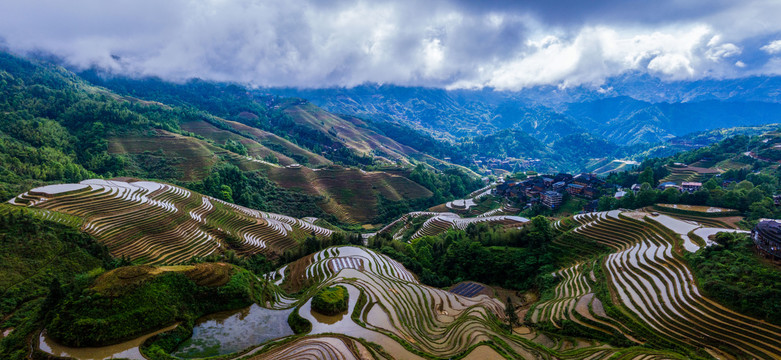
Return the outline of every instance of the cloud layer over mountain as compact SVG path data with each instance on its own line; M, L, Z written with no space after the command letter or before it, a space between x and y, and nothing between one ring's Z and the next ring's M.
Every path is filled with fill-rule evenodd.
M121 74L183 80L194 77L220 81L233 81L262 86L287 86L308 87L351 86L367 82L454 88L492 87L513 90L536 85L574 86L583 84L598 87L606 78L630 71L645 72L666 80L737 77L761 74L781 75L781 2L770 0L725 1L637 0L582 1L568 0L523 2L507 0L473 2L468 0L396 1L331 0L327 1L171 0L161 1L139 0L100 1L6 0L0 6L0 43L17 52L41 51L54 54L77 68L96 66Z

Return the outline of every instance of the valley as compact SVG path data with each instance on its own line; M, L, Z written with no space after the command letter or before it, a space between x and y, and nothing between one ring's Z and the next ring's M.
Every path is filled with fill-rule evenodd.
M443 82L425 83L441 42L429 43L426 71L414 71L410 81L318 83L311 87L259 81L248 68L239 82L228 71L173 78L129 67L137 60L120 52L106 55L115 66L81 65L44 53L7 50L0 33L0 359L75 360L122 358L138 360L207 359L628 359L781 359L781 219L781 179L781 122L777 75L687 79L662 78L626 70L592 82L525 84L519 89L493 87L495 83L459 87ZM700 43L739 55L715 35ZM347 62L325 77L336 78L355 69ZM562 44L549 40L526 45L554 50ZM301 80L291 68L281 67L286 80ZM359 15L333 22L355 23ZM282 53L293 43L279 42Z

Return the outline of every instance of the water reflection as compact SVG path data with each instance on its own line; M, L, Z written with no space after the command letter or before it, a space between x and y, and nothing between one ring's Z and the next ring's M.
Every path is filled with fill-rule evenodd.
M342 320L347 313L347 309L341 313L334 315L325 315L318 312L310 309L311 315L320 323L331 325L336 323Z
M119 358L123 359L142 360L146 359L140 353L139 347L146 339L157 334L174 329L178 325L171 326L142 336L132 340L117 344L101 347L85 347L75 348L62 345L47 337L45 331L40 334L39 339L39 346L40 350L53 355L61 357L70 357L82 360L98 360Z
M206 316L198 320L193 330L193 336L182 344L181 348L173 355L185 358L199 358L227 354L240 351L275 338L294 335L286 320L292 309L284 310L275 310L263 308L253 303L252 306L238 310L217 313Z

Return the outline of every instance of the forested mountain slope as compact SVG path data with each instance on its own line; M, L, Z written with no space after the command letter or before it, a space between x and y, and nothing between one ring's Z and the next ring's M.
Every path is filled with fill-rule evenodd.
M141 100L129 94L119 94L91 84L65 69L42 61L28 60L6 53L0 53L0 197L8 199L32 187L55 182L74 182L97 177L128 177L162 180L200 191L208 195L257 209L299 216L325 217L338 222L368 222L374 220L388 201L406 209L408 201L435 201L432 190L405 177L410 171L371 174L344 168L348 165L372 168L383 167L396 169L395 162L408 163L415 155L436 164L442 163L384 137L369 132L348 146L343 139L353 138L351 131L363 132L359 121L351 122L310 106L300 117L313 113L341 126L335 135L313 125L315 121L296 120L286 113L288 108L297 109L301 103L285 99L282 103L257 101L239 88L196 83L207 90L200 91L195 85L181 89L172 84L159 84L159 99ZM295 164L315 168L330 167L328 172L286 171L284 167ZM344 208L357 196L367 199L384 198L385 203L370 201L358 208ZM311 173L305 179L317 187L311 190L294 185L300 173ZM344 181L314 181L325 174L338 174ZM358 193L353 192L353 182L370 183ZM461 182L466 192L477 185ZM448 191L440 194L446 197L462 196ZM469 182L469 176L451 178Z
M558 89L546 87L534 88L513 92L495 92L488 90L452 90L365 85L350 89L266 89L272 93L306 98L330 111L404 123L442 137L451 139L478 134L486 134L508 128L517 128L548 144L573 133L586 132L618 145L656 143L693 132L722 127L757 125L780 121L779 114L781 107L771 89L777 78L763 79L724 80L734 91L728 94L721 91L714 91L712 96L705 95L719 85L718 81L681 82L645 84L652 79L626 77L614 80L621 88L600 92L586 88ZM752 92L752 84L762 89ZM649 89L657 89L658 93L650 93Z

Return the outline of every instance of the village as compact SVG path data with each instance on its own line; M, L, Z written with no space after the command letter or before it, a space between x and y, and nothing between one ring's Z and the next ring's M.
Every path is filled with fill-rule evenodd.
M596 209L596 199L614 188L607 186L605 181L594 174L584 173L573 175L565 173L560 173L555 175L536 175L523 179L509 178L500 180L494 190L494 195L500 196L528 207L536 204L540 204L550 209L558 209L563 203L566 196L574 196L588 200L585 211L590 211L589 207Z
M564 173L559 173L555 175L538 174L531 172L518 173L506 178L500 178L491 193L516 203L522 208L527 208L539 204L551 210L558 210L568 198L572 197L584 200L583 212L596 212L600 196L611 195L617 200L623 198L629 191L636 193L641 190L641 184L634 184L628 188L624 188L609 184L603 179L592 173L582 173L575 175ZM660 184L655 188L662 190L673 188L681 192L694 193L703 187L702 182L687 181L679 182L667 181Z

